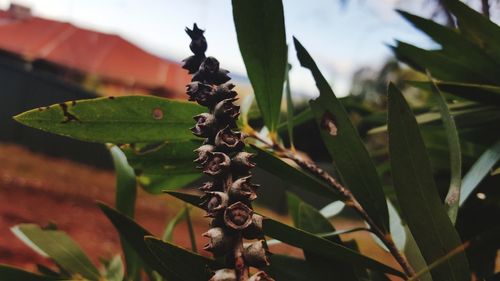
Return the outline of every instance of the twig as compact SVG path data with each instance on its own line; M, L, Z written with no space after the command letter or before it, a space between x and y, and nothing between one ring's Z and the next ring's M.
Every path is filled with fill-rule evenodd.
M302 168L320 177L337 190L342 195L342 199L346 205L354 209L368 224L372 232L380 239L403 269L408 278L415 275L415 271L404 256L397 248L394 243L390 234L389 233L385 233L378 227L370 216L366 212L363 207L354 196L351 191L338 182L338 181L325 171L317 166L314 162L306 160L301 157L297 154L276 143L270 143L261 137L257 133L250 131L249 136L261 142L270 148L276 151L278 155L292 160Z

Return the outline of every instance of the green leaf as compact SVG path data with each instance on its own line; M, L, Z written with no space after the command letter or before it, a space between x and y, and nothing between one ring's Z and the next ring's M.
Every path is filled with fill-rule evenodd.
M467 37L497 62L500 64L500 27L489 19L460 1L450 0L445 0L446 7L452 12L457 19L458 25L462 34Z
M120 255L115 255L109 262L106 266L104 275L106 281L123 281L124 275L124 269L122 260ZM136 278L131 280L139 280L137 276Z
M361 266L366 268L380 271L402 277L404 277L403 273L395 269L370 258L362 255L344 246L335 243L310 233L289 226L269 218L265 218L263 224L263 230L266 235L279 240L290 245L300 248L306 251L320 255L324 257L338 261L350 263L354 265Z
M81 249L66 233L56 230L45 230L37 225L31 224L21 224L14 227L12 230L16 236L39 253L43 253L53 260L65 270L72 274L79 274L85 278L96 281L100 279L100 275L98 270Z
M287 63L287 49L282 1L278 0L256 0L252 1L242 0L232 0L233 11L233 15L240 51L244 61L248 76L251 82L259 108L263 117L265 124L272 133L276 131L279 120L284 80Z
M407 225L404 229L407 240L404 249L404 253L410 263L417 273L424 268L427 268L427 264L414 238L413 237L411 232ZM431 281L433 280L430 272L426 272L426 273L421 275L420 281Z
M168 242L172 242L173 234L173 232L175 228L186 216L187 206L183 208L168 222L166 226L162 236L162 240Z
M194 195L180 192L172 191L165 191L165 193L170 195L178 199L197 207L200 208L200 204L202 203L202 200L200 196L198 195Z
M442 118L444 127L446 132L450 155L450 171L451 177L447 195L445 201L445 206L450 219L453 224L456 222L458 212L461 186L461 176L462 164L460 142L456 126L455 121L451 115L444 96L431 78L430 73L427 73L428 77L431 82L431 87L432 91L437 98L438 104Z
M486 104L487 105L500 105L500 87L492 85L480 84L475 84L452 82L436 81L438 88L442 91L456 96L461 98ZM410 85L427 90L430 88L430 84L425 81L408 81Z
M275 278L275 280L298 281L323 280L324 276L320 273L314 270L309 263L304 260L293 257L281 255L272 255L271 258L270 265L268 269L269 274Z
M389 96L388 122L389 130L389 147L394 186L403 217L406 221L427 263L430 264L461 244L460 238L447 215L436 188L426 150L415 119L402 94L394 85L390 84L388 92ZM435 280L470 280L470 274L467 260L465 255L458 255L447 262L446 266L433 270L432 275Z
M147 145L140 149L136 147L127 147L124 151L131 166L133 167L137 174L139 182L144 189L149 192L155 194L161 193L163 190L183 187L188 184L201 177L203 175L195 167L196 165L192 162L196 155L193 151L201 145L201 141L197 140L184 139L184 140L171 141L153 145Z
M335 229L329 221L317 210L308 204L301 201L298 197L288 193L287 195L288 201L289 211L292 215L295 226L299 229L315 234L333 232L335 232ZM304 254L308 263L317 271L322 273L326 277L322 280L357 280L354 268L351 264L347 263L329 260L320 255L306 251L304 251ZM339 236L330 236L329 240L342 246L343 244Z
M103 203L99 202L97 205L111 222L120 235L135 251L139 256L143 262L153 269L161 268L161 264L151 253L146 245L144 241L144 236L151 236L151 233L149 232L130 218Z
M462 182L462 190L459 204L462 205L472 193L479 184L484 178L490 172L493 167L500 159L500 140L493 145L484 152L465 175Z
M324 76L322 75L313 59L297 39L294 38L295 47L297 51L297 56L302 66L308 68L312 73L320 93L320 97L310 102L311 107L316 119L323 140L328 150L343 181L351 191L364 208L368 214L383 231L388 232L388 212L386 202L381 183L374 165L356 129L351 122L347 113L341 103L336 97Z
M145 237L145 242L151 252L161 264L162 269L157 269L167 280L178 281L191 281L208 280L212 275L209 267L218 267L213 259L209 259L172 244L153 237L147 236L149 237Z
M204 112L204 108L193 103L171 100L149 96L124 96L113 98L100 98L62 103L43 108L35 109L22 113L14 117L15 120L25 125L53 133L85 141L122 144L126 143L183 140L194 138L189 130L193 123L192 116Z
M334 200L338 200L339 198L338 193L326 183L297 167L291 165L270 153L256 146L253 146L249 151L256 154L254 160L258 167L277 177L293 186L294 186L308 192L314 193L320 196Z
M314 117L310 107L306 107L304 110L294 116L293 115L292 122L291 122L295 128L296 127L309 121L314 119ZM281 133L285 133L285 132L288 128L288 122L282 122L278 127L278 132Z
M287 126L289 139L291 148L294 149L293 129L294 127L293 119L294 115L294 109L292 97L291 92L290 80L289 71L291 70L291 66L289 63L287 69L286 73L285 88L286 95L287 115L287 122L286 120Z
M135 205L137 193L135 173L128 163L124 153L116 146L111 146L110 151L114 164L116 175L116 197L115 202L117 210L133 219L135 212ZM121 244L125 260L127 272L127 276L133 280L139 280L141 272L141 265L139 257L133 248L127 243L123 237L120 237Z
M0 280L5 281L49 281L64 280L56 277L49 276L45 276L33 273L14 267L8 266L9 265L0 264Z
M496 74L500 69L498 64L493 61L480 49L458 33L451 29L427 19L413 15L403 11L398 11L402 16L420 30L425 33L442 46L440 53L449 58L452 59L463 68L470 70L471 73L476 73L492 83L498 83L498 78Z

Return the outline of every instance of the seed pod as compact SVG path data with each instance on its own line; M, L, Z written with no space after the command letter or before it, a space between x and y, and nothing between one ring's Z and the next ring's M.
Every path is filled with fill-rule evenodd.
M213 98L213 101L215 104L223 100L235 98L237 95L236 91L231 90L236 86L234 84L230 83L226 83L215 87L212 98Z
M203 167L203 172L206 174L214 176L219 175L227 171L230 166L231 162L229 157L225 154L221 152L207 152L207 160L204 162Z
M201 64L198 71L192 76L192 81L199 81L203 83L219 85L224 83L230 80L230 77L226 74L230 72L219 68L219 64L218 60L213 57L207 57Z
M193 25L193 29L190 29L186 27L185 31L190 37L192 41L190 44L190 48L193 53L197 55L203 55L207 48L207 43L205 38L203 34L204 34L204 30L199 29L196 24Z
M226 193L222 192L206 192L206 194L202 197L203 201L201 205L207 212L207 216L212 217L213 217L220 211L221 211L227 207L228 203L228 196Z
M231 243L229 242L231 242L230 238L226 235L225 236L224 230L220 227L215 227L210 229L206 232L201 235L204 237L206 237L210 239L208 243L204 245L203 249L212 253L216 256L220 256L224 254L228 249Z
M212 134L213 128L215 124L215 120L214 116L208 113L201 113L201 114L194 116L193 119L197 122L194 127L191 128L192 133L197 136L200 137L208 137Z
M252 243L245 247L243 254L245 261L251 266L258 268L262 268L269 265L269 262L268 253L264 246L264 242L263 240Z
M240 200L245 199L251 201L257 198L257 196L255 192L255 189L260 185L250 183L251 176L246 176L234 181L229 190L229 194L232 200Z
M235 151L240 150L244 147L243 136L241 132L233 132L228 126L216 133L215 141L215 145L220 149L224 151Z
M268 275L268 274L263 271L258 271L260 272L257 272L248 279L248 281L273 281L275 280Z
M215 146L207 144L205 144L194 150L194 151L198 153L198 158L193 161L196 163L202 164L206 162L208 158L208 154L209 152L213 152L215 148Z
M254 213L252 216L252 223L245 229L243 233L243 237L247 239L258 239L263 237L262 227L263 217L260 215Z
M240 106L237 106L232 103L237 100L235 99L237 98L229 98L231 99L226 99L221 101L215 105L214 114L218 120L236 120L238 117L240 113Z
M215 273L209 281L236 281L236 274L234 269L228 269L226 268L215 271Z
M182 61L183 63L182 68L188 70L188 73L191 74L195 73L198 71L201 64L205 59L205 56L203 55L192 55L194 56L190 56Z
M205 182L203 185L198 188L200 190L204 192L207 191L214 191L215 187L213 182Z
M247 228L252 222L252 217L253 211L245 204L241 202L237 202L227 207L224 213L224 221L226 225L236 230L241 230Z
M196 81L197 82L192 82L187 85L187 89L186 91L189 97L190 102L191 101L195 101L199 104L203 106L210 106L212 102L211 101L213 94L213 88L209 85L201 83Z
M251 153L245 152L238 152L231 160L233 164L232 168L234 168L237 170L243 171L247 171L255 167L256 165L255 163L250 160L255 157L255 155Z

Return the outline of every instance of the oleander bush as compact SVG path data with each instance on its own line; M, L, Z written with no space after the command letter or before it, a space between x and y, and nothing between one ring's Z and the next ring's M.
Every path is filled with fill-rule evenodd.
M454 29L400 10L400 15L441 46L435 50L427 50L399 41L391 48L398 60L421 73L419 81L403 81L405 89L415 87L428 94L424 105L413 110L398 87L390 82L387 88L387 110L361 109L363 132L359 133L359 123L351 122L352 112L363 107L349 98L337 98L311 55L296 37L287 46L282 3L277 0L232 0L233 14L238 42L260 115L250 116L251 99L240 100L224 63L206 54L209 39L196 24L186 29L193 55L183 61L183 67L193 76L186 88L186 102L149 96L130 96L73 101L28 111L14 117L18 122L34 128L81 140L106 144L114 161L117 177L115 208L99 203L99 207L120 234L123 254L95 266L73 240L58 228L24 224L13 227L14 233L38 252L50 257L58 267L57 271L41 267L37 274L0 264L0 280L186 280L390 280L472 280L498 280L494 265L499 246L499 171L496 167L500 152L500 26L459 1L442 1L458 24ZM166 193L187 205L169 224L163 237L156 237L134 221L136 185L153 194ZM274 189L271 183L253 181L251 170L257 166L287 184L288 209L294 225L290 226L270 217L265 217L253 210L252 203L262 189ZM302 67L310 70L320 94L299 113L295 114L288 74L293 48ZM303 193L310 193L332 204L341 201L365 221L366 227L336 230L330 219L337 214L327 207L319 211L303 197ZM360 253L354 241L347 241L339 235L357 231L368 231L381 247L390 253L399 266L393 267ZM335 168L334 174L320 167L294 140L304 134L307 141L325 147ZM172 231L180 220L187 220L192 243L190 250L171 243ZM193 233L189 212L192 207L206 210L208 228L205 233ZM274 254L272 245L283 243L303 250L303 258ZM199 188L201 196L175 190L201 179L206 180ZM382 148L375 151L366 147L371 138L388 138ZM194 241L196 235L203 235L207 241L200 256ZM300 125L314 123L319 135L300 131ZM282 100L286 100L286 112L282 115Z

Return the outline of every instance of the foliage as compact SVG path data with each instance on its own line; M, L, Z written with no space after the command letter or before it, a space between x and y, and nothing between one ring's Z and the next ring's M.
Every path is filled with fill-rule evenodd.
M360 96L343 99L337 98L311 56L296 38L294 44L300 64L312 72L320 95L301 114L293 114L290 85L287 81L287 122L279 124L283 85L288 76L285 28L281 1L258 0L252 1L233 0L233 14L240 48L262 118L269 134L262 134L249 125L245 110L240 129L248 134L249 152L256 154L255 161L259 167L287 183L289 211L294 227L272 218L264 218L262 229L265 235L302 250L305 258L273 255L267 271L278 280L323 280L340 276L342 280L386 280L386 273L409 281L416 272L421 280L470 280L471 270L482 279L493 275L493 268L482 267L466 250L474 250L476 243L469 243L487 227L475 229L467 225L469 215L487 217L489 213L482 213L471 195L479 190L484 196L499 179L491 171L499 160L500 123L500 27L459 1L445 0L443 5L457 18L458 28L452 29L400 10L403 17L441 46L439 50L427 50L399 41L391 47L398 59L416 70L430 75L414 75L423 79L404 83L405 89L416 87L429 95L424 104L413 110L397 86L390 84L388 90L388 110L368 109L359 103ZM142 271L152 280L208 280L214 272L224 266L221 259L208 258L170 243L172 231L181 219L189 220L189 205L167 225L162 241L134 221L137 182L146 191L157 194L163 192L196 207L202 202L199 196L173 190L199 179L201 175L192 162L194 149L202 143L189 132L193 116L201 113L203 108L195 103L140 96L130 96L69 102L28 111L13 118L27 126L82 140L109 144L117 173L116 209L101 203L97 204L121 236L125 263L117 256L99 266L93 264L73 240L52 226L20 225L13 228L19 238L39 254L50 257L58 266L59 271L37 274L0 264L0 280L144 280ZM299 196L305 191L330 202L343 201L368 223L369 230L400 264L403 270L391 267L363 254L339 234L368 229L336 230L327 217ZM325 146L339 181L305 156L296 140L301 125L313 123L319 136L315 141ZM389 142L377 151L365 143L387 132ZM490 235L481 242L491 248L498 247L498 236ZM362 115L361 123L352 122L352 112ZM404 237L405 245L392 243L399 236ZM282 145L287 136L291 145L289 149ZM388 207L387 197L399 208ZM492 205L491 209L498 211L498 205Z

